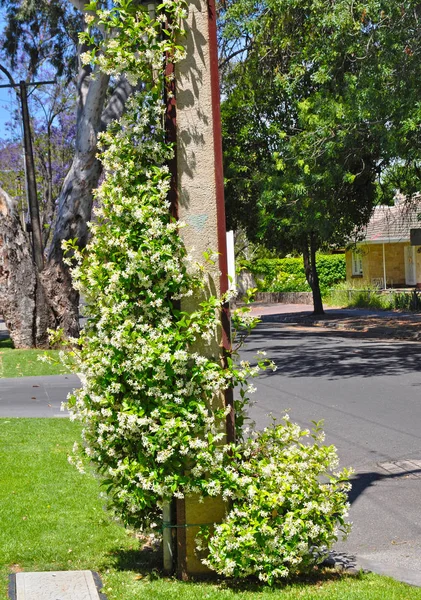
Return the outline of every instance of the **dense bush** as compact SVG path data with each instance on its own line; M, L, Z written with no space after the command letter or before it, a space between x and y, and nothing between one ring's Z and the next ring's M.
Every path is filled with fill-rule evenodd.
M333 255L318 255L316 261L317 269L319 277L320 285L323 294L326 294L329 289L340 282L345 280L346 276L346 270L345 255L341 254L335 254Z
M239 266L242 269L249 271L256 276L263 277L265 281L273 281L282 268L282 264L284 259L278 259L266 258L264 259L259 259L252 261L245 261L247 260L240 261Z
M248 270L257 277L264 278L257 281L258 291L277 292L293 292L310 291L310 288L306 280L302 257L288 257L281 259L262 259L254 261L243 261L240 266ZM323 295L327 294L329 289L345 279L346 275L345 257L343 254L327 255L318 254L316 262L321 290Z
M278 274L276 278L270 285L266 285L264 291L277 292L309 292L312 290L307 282L303 269L303 273L293 274L282 271Z
M192 494L202 500L207 496L219 496L235 504L227 507L227 516L205 540L204 562L221 574L244 576L252 573L270 583L290 572L317 562L344 526L348 472L336 473L337 460L335 448L322 446L319 431L312 446L301 442L304 432L288 421L251 437L241 428L249 391L248 376L256 375L261 367L275 366L256 356L255 366L243 360L238 366L231 355L222 363L218 348L222 305L227 300L209 295L216 254L205 252L206 265L192 265L179 233L180 226L169 215L170 176L167 163L174 155L172 146L166 142L161 87L146 86L129 101L124 117L100 137L105 178L96 193L96 219L91 225L92 237L86 251L80 251L75 240L67 242L75 286L85 297L88 320L73 352L83 386L69 397L68 406L73 416L83 423L82 445L76 446L73 461L82 470L87 461L96 467L114 510L123 521L141 529L163 530L162 508L165 504ZM185 18L183 0L171 0L157 7L156 19L152 22L146 9L138 14L132 5L116 1L116 9L99 12L103 29L120 24L124 33L108 37L109 44L95 61L112 74L119 65L133 82L158 72L164 54L183 56L178 44L182 31L175 25ZM221 391L236 386L240 389L235 404L236 443L227 443L225 425L231 406L223 401ZM234 329L251 327L255 319L242 307L233 314ZM142 47L146 57L155 57L150 69L141 69ZM173 23L169 39L162 36L160 22ZM196 300L192 307L184 299L193 296ZM133 73L126 62L133 55Z

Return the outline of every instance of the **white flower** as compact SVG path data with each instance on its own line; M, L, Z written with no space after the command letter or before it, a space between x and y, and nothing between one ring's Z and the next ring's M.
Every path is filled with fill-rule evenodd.
M164 462L170 458L174 452L175 451L171 448L169 448L158 452L156 458L157 462L163 463Z

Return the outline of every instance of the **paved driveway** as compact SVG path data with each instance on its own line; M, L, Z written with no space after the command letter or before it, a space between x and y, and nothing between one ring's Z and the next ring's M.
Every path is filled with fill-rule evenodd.
M67 394L75 388L80 387L80 381L78 377L74 375L60 375L56 376L46 376L0 379L0 417L59 417L68 416L65 412L61 411L61 404L66 400Z
M421 343L378 340L356 337L356 333L309 327L293 327L277 323L264 323L252 334L241 356L251 359L257 351L264 349L277 365L277 371L264 374L259 378L251 415L259 429L270 423L269 413L280 418L286 409L292 420L311 428L311 421L325 419L326 442L337 446L342 465L355 467L356 473L350 498L352 504L350 517L354 524L353 531L347 542L336 545L338 551L357 555L361 565L417 585L421 584Z

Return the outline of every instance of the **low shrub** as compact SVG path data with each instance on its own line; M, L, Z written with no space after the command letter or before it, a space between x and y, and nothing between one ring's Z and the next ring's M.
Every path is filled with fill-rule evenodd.
M360 287L356 287L350 286L347 282L336 286L330 290L326 302L327 304L335 306L340 306L352 308L368 308L384 310L391 308L390 302L390 298L384 295L380 294L378 289L370 286Z
M237 577L255 576L271 585L275 580L306 570L323 559L327 551L337 539L341 530L345 536L350 527L344 522L348 509L347 496L349 471L336 472L338 461L335 446L323 446L324 435L318 423L312 435L315 443L307 444L301 440L311 434L292 423L286 414L283 424L273 425L244 442L235 460L225 466L218 478L223 482L224 496L233 500L233 504L222 524L217 525L211 536L205 527L199 536L199 548L207 549L209 553L203 562L221 575Z
M392 293L390 294L391 302L392 303L394 308L399 309L406 310L410 308L411 302L411 296L405 293L401 292L399 293Z
M334 306L347 307L351 299L352 291L347 283L342 283L337 285L329 291L328 296L324 300L326 305Z
M351 294L351 298L348 304L349 307L354 308L367 308L378 309L383 310L389 308L388 299L380 295L378 291L369 289L367 290L360 290L355 292Z
M421 299L419 294L415 289L412 293L398 292L390 292L390 302L391 308L403 310L416 311L421 311Z

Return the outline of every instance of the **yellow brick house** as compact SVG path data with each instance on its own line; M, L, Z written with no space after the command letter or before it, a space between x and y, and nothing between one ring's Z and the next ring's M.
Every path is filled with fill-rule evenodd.
M418 217L421 213L421 195L417 195L409 200L402 196L397 196L394 206L380 206L376 207L368 224L362 234L363 239L350 249L346 251L346 280L357 287L366 285L375 286L382 289L395 288L421 287L421 241L418 237L421 233L421 221Z

